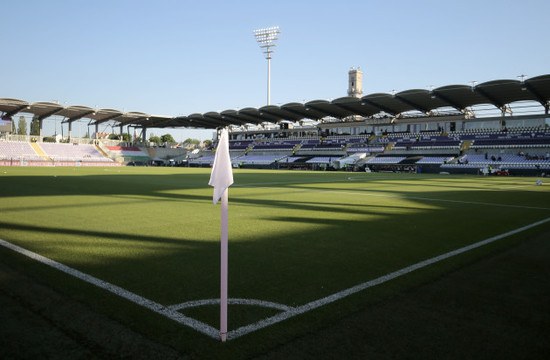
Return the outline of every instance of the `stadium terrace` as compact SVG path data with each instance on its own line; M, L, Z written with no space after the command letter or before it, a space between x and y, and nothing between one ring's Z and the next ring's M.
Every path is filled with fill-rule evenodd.
M471 85L449 85L428 90L413 89L391 94L377 93L362 96L362 90L331 101L321 100L224 111L173 117L147 114L142 112L123 112L113 109L95 109L85 106L65 106L50 102L31 103L18 99L0 98L0 109L2 113L0 159L5 164L45 165L57 161L103 166L109 162L112 166L142 164L164 164L188 166L212 166L212 149L197 149L193 151L165 144L161 149L146 141L147 128L180 128L229 129L231 158L235 167L324 170L490 173L539 175L550 170L550 74L520 80L497 80ZM108 124L120 128L120 133L141 130L141 135L130 142L72 138L72 123L81 119L90 119L90 125L95 125L97 135L99 124ZM45 144L42 129L43 121L60 116L69 127L68 136L56 140L66 144ZM39 121L40 135L32 137L13 135L14 116L20 113L33 114L33 121Z

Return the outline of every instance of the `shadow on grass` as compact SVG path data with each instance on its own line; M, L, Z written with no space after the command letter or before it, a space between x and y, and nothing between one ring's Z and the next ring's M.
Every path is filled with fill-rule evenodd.
M526 197L520 192L507 192L504 200L501 193L469 189L457 186L455 190L432 191L429 183L412 191L403 187L369 188L353 188L354 184L335 180L334 186L296 182L283 186L290 190L308 190L319 195L313 200L297 193L291 197L277 196L276 191L266 199L266 193L248 193L244 187L236 188L231 204L250 209L246 219L233 218L238 228L230 241L230 297L268 300L292 306L303 304L426 259L548 217L549 210L482 206L437 201L437 206L428 198L449 199L475 199L485 202L547 204L548 192ZM108 229L87 230L75 228L60 228L42 224L24 225L4 215L0 225L0 234L8 234L21 244L35 238L41 242L33 245L60 258L69 258L68 265L166 305L187 301L219 297L219 243L200 240L189 231L179 238L160 235L150 236ZM47 211L48 207L39 197L87 195L93 205L110 206L94 199L105 197L121 200L132 198L128 205L145 204L151 200L211 203L211 189L204 185L208 179L203 173L165 176L145 175L93 175L74 177L0 177L0 197L36 197L37 208ZM344 192L395 195L373 204L368 196L358 198ZM26 213L13 204L2 210L4 214ZM239 316L239 323L257 321L254 314ZM86 204L59 205L86 211ZM338 199L324 200L325 193L337 194ZM255 230L252 241L241 239ZM385 185L393 183L380 179L372 181ZM251 183L256 179L243 178ZM352 204L348 196L354 197Z

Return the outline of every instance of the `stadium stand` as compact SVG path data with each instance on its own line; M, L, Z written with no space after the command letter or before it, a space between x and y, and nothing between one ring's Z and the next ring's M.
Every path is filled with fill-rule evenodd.
M314 157L306 161L306 163L327 164L330 164L332 160L338 160L332 157Z
M35 161L42 161L45 159L38 155L33 148L30 143L26 142L8 142L0 141L0 160L12 160Z
M127 157L149 157L147 153L143 152L140 148L136 147L111 146L107 146L108 150L118 153L122 156Z
M127 164L145 163L150 162L151 158L148 153L135 146L131 147L125 146L106 146L107 151L109 156L117 161Z
M245 156L234 158L234 161L241 165L268 165L274 163L278 161L282 161L286 156L272 155L248 155Z
M144 127L143 119L147 118L147 127L231 128L229 146L233 163L238 166L265 168L352 170L392 171L453 172L471 173L481 167L503 166L520 170L511 174L541 174L540 169L547 169L550 153L550 74L520 80L496 80L472 86L453 85L427 90L406 90L396 94L372 94L357 98L348 97L332 101L296 103L230 112L231 117L224 117L225 112L212 112L175 117L155 116L142 113L124 113L109 109L99 109L92 113L84 111L78 113L97 122L110 121L118 126ZM180 157L187 166L212 166L216 143L211 147L189 154L164 147L156 152L146 143L135 144L107 143L102 140L94 140L98 148L88 143L64 139L78 145L43 143L41 138L23 145L1 145L0 156L4 159L27 159L35 161L70 160L108 162L112 159L126 163L131 159L151 159L155 161ZM44 117L68 110L62 105L50 103L29 103L22 100L6 98L0 100L0 111L3 117L12 117L20 111ZM4 143L15 144L20 138L4 133L0 138L5 139ZM492 107L489 115L479 116L484 108Z
M378 157L372 158L367 161L368 164L397 164L401 162L407 158L405 157L386 156L388 157Z
M49 158L55 161L82 161L105 162L112 162L113 160L104 156L96 149L94 145L88 144L68 144L46 143L38 143L39 146Z
M440 164L440 165L451 161L455 158L452 157L436 156L426 156L416 162L416 164L420 165L425 164Z

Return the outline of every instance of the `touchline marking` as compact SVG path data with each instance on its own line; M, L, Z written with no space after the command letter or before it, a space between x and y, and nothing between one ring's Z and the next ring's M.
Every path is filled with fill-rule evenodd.
M253 324L241 327L235 330L229 331L227 335L228 339L235 339L239 337L282 321L336 301L371 287L381 284L435 263L485 245L526 230L543 224L550 221L550 217L534 223L490 238L449 252L420 262L358 285L328 296L294 308L290 310L262 320Z
M184 315L174 310L122 288L108 282L104 281L38 254L15 245L0 238L0 245L24 255L30 258L80 279L124 298L164 316L198 331L215 339L220 339L220 334L218 330L204 323Z
M389 281L435 263L496 241L543 224L550 221L550 217L534 223L446 253L420 262L328 296L297 307L293 307L267 301L248 299L228 299L229 304L262 306L283 311L276 315L242 327L227 332L227 339L231 340L261 329L325 305L329 304L366 289ZM107 282L25 249L1 239L0 245L10 249L37 261L113 293L186 326L187 326L214 339L220 340L220 331L209 325L179 313L178 310L205 305L215 305L220 303L220 299L212 299L191 301L169 306L165 306Z

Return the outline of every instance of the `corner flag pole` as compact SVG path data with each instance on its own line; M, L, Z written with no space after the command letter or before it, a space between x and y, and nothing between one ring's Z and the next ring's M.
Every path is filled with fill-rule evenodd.
M233 182L232 166L229 151L228 133L225 128L221 133L221 135L216 152L209 184L214 187L213 200L214 206L221 199L221 263L220 308L220 330L222 343L226 341L227 331L227 313L228 291L228 188Z
M227 313L228 291L228 189L225 189L222 195L221 202L221 276L220 299L220 329L222 342L226 342L227 326Z

